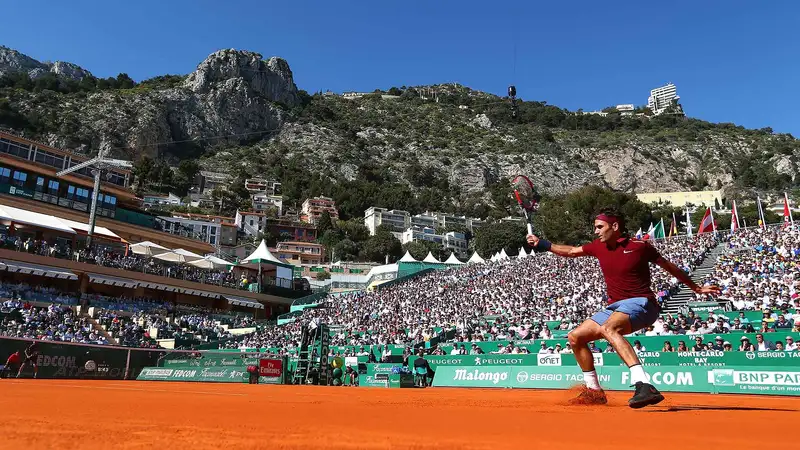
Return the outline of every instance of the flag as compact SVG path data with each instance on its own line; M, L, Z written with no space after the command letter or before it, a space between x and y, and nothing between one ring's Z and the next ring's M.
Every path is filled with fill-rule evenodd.
M729 231L734 232L739 229L739 216L735 201L734 199L732 207L731 223L731 227Z
M791 225L793 226L793 219L790 208L789 207L788 196L785 192L784 195L784 226Z
M698 230L698 234L715 231L715 226L713 222L713 218L710 206L706 211L700 224Z
M640 227L637 232L635 236L636 239L642 239L642 231L641 227Z
M661 218L660 222L657 223L653 229L651 236L651 239L661 239L665 238L665 234L663 218Z
M692 236L692 228L689 210L687 206L686 213L686 224L687 236Z
M643 237L644 240L648 240L652 239L654 227L651 221L650 228L649 226L648 230Z
M670 230L669 236L677 236L678 234L678 223L674 212L673 211L672 218L672 222Z
M762 207L760 200L760 197L757 197L758 210L759 216L759 227L764 228L765 226L765 219Z

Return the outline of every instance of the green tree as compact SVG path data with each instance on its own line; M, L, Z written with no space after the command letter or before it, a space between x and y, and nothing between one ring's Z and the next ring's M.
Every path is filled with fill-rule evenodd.
M133 172L139 191L144 192L148 189L151 178L150 178L155 165L153 160L146 156L144 156L137 161L136 161L133 168Z
M329 261L333 256L333 252L335 247L338 243L344 239L344 237L340 231L333 229L326 230L322 235L318 235L317 242L325 247L326 257Z
M400 241L390 232L379 229L374 236L370 237L363 246L362 255L368 260L376 262L384 262L387 255L392 260L402 256L402 249Z
M474 240L474 249L480 255L486 259L505 248L509 251L518 249L524 246L527 248L526 239L527 231L525 226L517 222L495 222L484 226L476 230Z
M440 244L428 241L412 241L403 244L401 253L409 252L416 260L420 261L424 259L428 254L430 252L439 259L439 253L443 250Z
M334 248L334 259L341 261L354 261L357 259L359 252L359 248L356 243L349 239L344 239L336 244Z
M321 272L317 272L315 278L319 281L324 281L330 279L331 277L330 273L327 271L319 271Z
M333 229L334 226L329 211L324 211L321 215L319 220L316 225L318 235L324 234L327 230Z
M346 237L357 243L367 241L370 237L369 229L364 224L363 219L353 218L347 221L339 220L336 224L336 228Z

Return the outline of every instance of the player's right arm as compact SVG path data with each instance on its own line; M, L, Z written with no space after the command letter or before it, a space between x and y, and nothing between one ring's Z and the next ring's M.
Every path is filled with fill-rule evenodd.
M584 250L582 246L575 247L575 246L548 243L549 251L560 256L569 257L571 258L585 256L589 255ZM538 249L540 239L534 235L528 235L527 242L536 249Z

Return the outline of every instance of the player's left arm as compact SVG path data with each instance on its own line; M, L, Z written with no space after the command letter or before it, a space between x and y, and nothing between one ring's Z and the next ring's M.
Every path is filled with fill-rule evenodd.
M646 244L646 258L651 262L657 265L678 279L682 283L686 285L694 292L700 294L720 294L721 292L719 286L699 286L691 279L689 275L670 261L663 257L655 247L647 241Z
M685 284L694 292L700 294L720 294L722 290L717 286L699 286L692 280L688 274L671 262L655 251L657 256L655 258L652 262L660 267L675 277L681 282Z

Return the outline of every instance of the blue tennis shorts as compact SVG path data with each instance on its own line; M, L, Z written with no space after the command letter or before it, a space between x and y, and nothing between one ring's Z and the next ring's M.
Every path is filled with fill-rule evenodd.
M660 308L647 298L643 297L638 297L621 300L613 303L602 310L593 315L591 319L600 325L602 325L606 322L613 312L620 312L628 315L631 323L631 332L636 331L651 325L658 319L660 312Z

